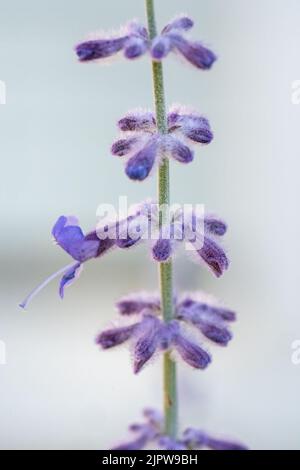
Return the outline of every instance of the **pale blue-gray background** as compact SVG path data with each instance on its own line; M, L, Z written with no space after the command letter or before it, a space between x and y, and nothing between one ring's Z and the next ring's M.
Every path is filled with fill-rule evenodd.
M0 78L7 84L7 104L0 107L1 203L1 298L0 339L6 343L8 365L0 366L0 448L9 448L107 448L126 435L126 425L137 418L144 405L161 405L161 364L159 360L135 378L131 373L129 354L125 349L108 353L99 352L93 342L94 335L114 318L113 303L119 296L143 288L157 288L156 267L149 258L146 248L110 256L87 265L79 282L69 289L63 302L58 298L56 281L38 297L26 313L17 308L18 301L39 281L69 261L68 256L51 242L50 229L59 214L77 214L86 230L93 226L98 203L117 203L118 195L127 195L132 203L153 195L156 189L155 177L141 185L128 182L119 159L109 157L109 147L116 134L115 122L128 108L152 106L150 66L147 57L133 63L118 62L110 66L77 64L72 47L89 32L116 27L133 17L144 20L144 0L109 1L0 0ZM239 438L253 448L300 448L300 367L291 363L291 342L300 338L299 299L299 135L300 107L291 104L291 83L300 78L300 5L298 0L166 0L156 2L160 27L176 13L184 11L195 19L194 37L204 39L220 56L212 72L202 73L169 57L164 64L168 103L179 102L192 105L210 117L216 140L209 146L199 150L194 163L186 167L172 164L172 201L182 203L199 202L227 219L230 229L225 241L231 260L231 270L218 281L182 256L176 262L176 284L185 289L204 288L238 311L238 323L234 327L235 339L226 350L214 348L214 362L207 371L198 373L179 366L181 426L197 425L216 434Z

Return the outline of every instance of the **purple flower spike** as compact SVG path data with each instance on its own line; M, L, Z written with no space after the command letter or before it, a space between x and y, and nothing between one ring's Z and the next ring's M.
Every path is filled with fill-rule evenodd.
M199 346L196 344L190 341L182 334L178 334L174 341L174 345L176 349L184 361L188 363L191 366L197 369L204 369L210 364L211 360L210 355Z
M126 165L126 173L129 178L133 180L142 181L149 175L153 167L155 160L157 147L157 143L156 139L151 139L145 147L132 157L128 161Z
M129 315L138 314L142 314L145 310L158 311L160 310L160 300L158 295L153 295L144 293L146 294L133 294L122 298L117 302L116 306L120 314L125 316Z
M141 323L137 332L137 340L134 349L134 373L137 374L153 355L157 349L158 343L158 333L160 325L160 322L157 318L150 315L146 315Z
M119 345L125 342L131 338L134 332L139 324L137 323L132 325L124 327L114 328L104 331L99 334L96 339L96 344L100 345L104 349L108 349Z

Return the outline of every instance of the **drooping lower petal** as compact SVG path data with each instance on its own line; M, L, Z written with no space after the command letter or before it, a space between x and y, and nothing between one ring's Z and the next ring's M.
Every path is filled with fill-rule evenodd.
M172 48L172 42L168 36L166 35L160 35L155 38L152 42L151 49L151 54L153 59L158 61L163 59L164 58L168 55Z
M215 241L208 237L204 237L203 247L199 250L196 250L202 259L217 277L220 277L224 272L224 271L228 269L229 263L228 259L224 251Z
M125 171L128 177L133 180L139 181L143 181L150 173L154 165L155 160L157 153L157 143L156 139L151 139L146 145L146 146L129 159L126 165Z
M204 46L199 42L194 41L190 41L186 39L180 34L171 34L173 42L177 49L185 58L189 62L196 67L203 70L207 70L211 68L216 59L216 55L209 49Z
M59 290L59 294L62 299L63 299L64 295L64 289L68 286L72 284L79 276L81 271L82 266L81 263L77 263L71 267L63 276L60 282Z
M147 47L147 43L143 38L135 36L132 36L126 41L124 49L124 54L127 59L134 59L138 58L144 54L147 50L148 46Z
M172 157L176 160L181 163L189 163L193 161L194 155L193 151L185 144L180 140L173 136L169 139L169 149Z
M160 321L155 317L151 315L146 315L142 322L140 323L139 328L136 333L137 339L134 348L134 372L136 375L154 354L157 348L158 344L158 333L160 325Z
M196 325L200 329L204 336L205 336L212 341L220 345L225 346L229 343L228 342L232 339L232 334L224 325L220 325L211 323L211 324L207 323L205 324L201 323L197 324L196 322L195 327Z
M199 369L204 369L208 366L211 361L210 355L198 345L192 342L188 339L182 334L178 334L174 341L174 345L176 349L184 361L194 368Z

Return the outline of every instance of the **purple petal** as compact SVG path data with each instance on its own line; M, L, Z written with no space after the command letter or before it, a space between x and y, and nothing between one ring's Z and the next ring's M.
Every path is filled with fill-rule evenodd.
M152 41L151 52L152 58L155 60L160 60L167 56L170 51L171 51L172 47L172 43L171 39L167 36L161 35L162 36L158 36Z
M216 343L225 347L232 338L232 333L224 326L219 325L211 323L212 324L199 324L195 323L195 326L198 326L201 331L207 338Z
M96 344L100 345L104 349L108 349L114 347L123 343L132 337L133 334L139 324L137 323L132 325L124 327L113 328L102 332L97 336L96 340Z
M112 154L118 156L122 156L127 155L134 150L134 149L136 145L139 141L140 140L135 137L130 137L128 138L120 139L116 141L112 144L111 151Z
M186 145L178 139L172 136L172 137L169 141L169 146L172 157L178 161L182 163L189 163L193 160L194 156L194 154L192 150Z
M147 50L147 42L143 39L139 37L133 36L126 41L126 43L124 49L124 54L126 58L130 59L134 59L139 57L143 55Z
M135 111L137 112L130 112L123 118L118 121L118 127L123 131L147 131L155 129L155 119L153 113L149 112Z
M216 55L212 51L205 47L199 42L195 42L187 40L179 34L172 34L172 40L177 49L190 63L198 68L203 70L207 70L211 68L216 59Z
M141 436L134 440L120 445L111 449L111 450L115 451L138 450L142 450L145 446L149 440L148 435L146 434L141 435Z
M60 282L59 290L59 294L62 299L64 296L64 288L70 285L79 277L81 269L81 263L77 263L69 269L63 276Z
M205 118L201 116L187 116L182 119L182 131L186 137L197 143L208 144L213 140L213 134L210 127L209 121Z
M81 229L78 225L68 225L69 220L66 216L61 216L57 221L52 230L52 233L57 243L69 254L76 260L82 262L94 257L97 256L100 241L93 240L89 240L85 238L83 233Z
M137 339L134 350L134 373L137 374L153 355L155 353L158 343L158 333L160 325L160 322L157 318L150 315L147 315L141 323L137 332Z
M204 237L204 241L203 246L200 250L196 250L203 260L217 277L220 277L224 272L224 271L228 269L229 263L228 259L224 251L215 241L208 237Z
M151 139L145 147L128 160L125 171L127 175L130 179L138 181L142 181L148 176L152 169L154 164L157 153L157 144L156 140Z
M145 408L143 411L143 415L152 427L157 428L161 427L163 424L164 419L163 414L159 411L155 409L151 408Z
M191 366L197 369L204 369L208 366L211 361L209 354L196 344L190 341L182 334L178 334L178 335L174 341L174 345L176 349L184 361L188 363Z
M184 15L180 15L174 19L170 22L163 28L162 33L167 33L175 29L178 30L186 31L192 28L194 24L193 20L190 18Z
M159 296L148 294L134 294L124 297L118 301L116 305L118 312L122 315L126 315L141 314L143 311L148 310L155 312L159 311L160 307L160 301Z
M158 239L155 243L152 248L152 255L155 261L161 262L160 263L169 261L172 256L173 252L173 247L174 243L172 240L168 239Z
M123 48L127 38L127 36L109 39L105 39L91 40L83 42L77 45L75 49L77 55L80 61L83 62L107 58L119 52Z
M219 236L223 236L226 233L227 229L227 225L224 221L212 216L206 216L204 220L205 228L209 233Z
M206 318L213 317L220 320L229 321L236 321L236 315L234 311L228 309L221 306L212 305L202 301L198 301L197 296L193 300L193 296L189 296L183 298L177 306L177 310L183 317L187 316L192 322L194 319L203 318L204 314Z
M238 451L242 451L249 450L244 445L234 442L219 440L212 438L208 437L206 441L206 446L213 450L227 451L229 450Z
M163 449L168 450L187 450L187 447L182 443L168 436L162 436L159 440L159 444Z
M188 447L192 449L197 448L203 447L205 444L207 439L207 435L202 431L193 428L189 428L184 431L183 436L183 441L187 446Z

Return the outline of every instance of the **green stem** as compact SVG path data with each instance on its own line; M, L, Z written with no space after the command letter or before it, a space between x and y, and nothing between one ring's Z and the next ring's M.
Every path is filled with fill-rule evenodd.
M165 353L163 361L164 402L165 424L165 432L171 437L176 438L177 430L177 394L176 371L176 365L170 357L169 353ZM163 134L167 133L167 123L162 63L158 62L152 61L152 67L153 85L157 127L159 132ZM160 263L159 268L160 290L163 319L167 322L173 319L173 297L172 274L172 262ZM162 224L167 215L166 211L170 203L169 164L169 160L165 158L158 171L158 200L160 207L160 224ZM145 0L149 35L151 41L156 35L156 27L154 7L154 0Z

